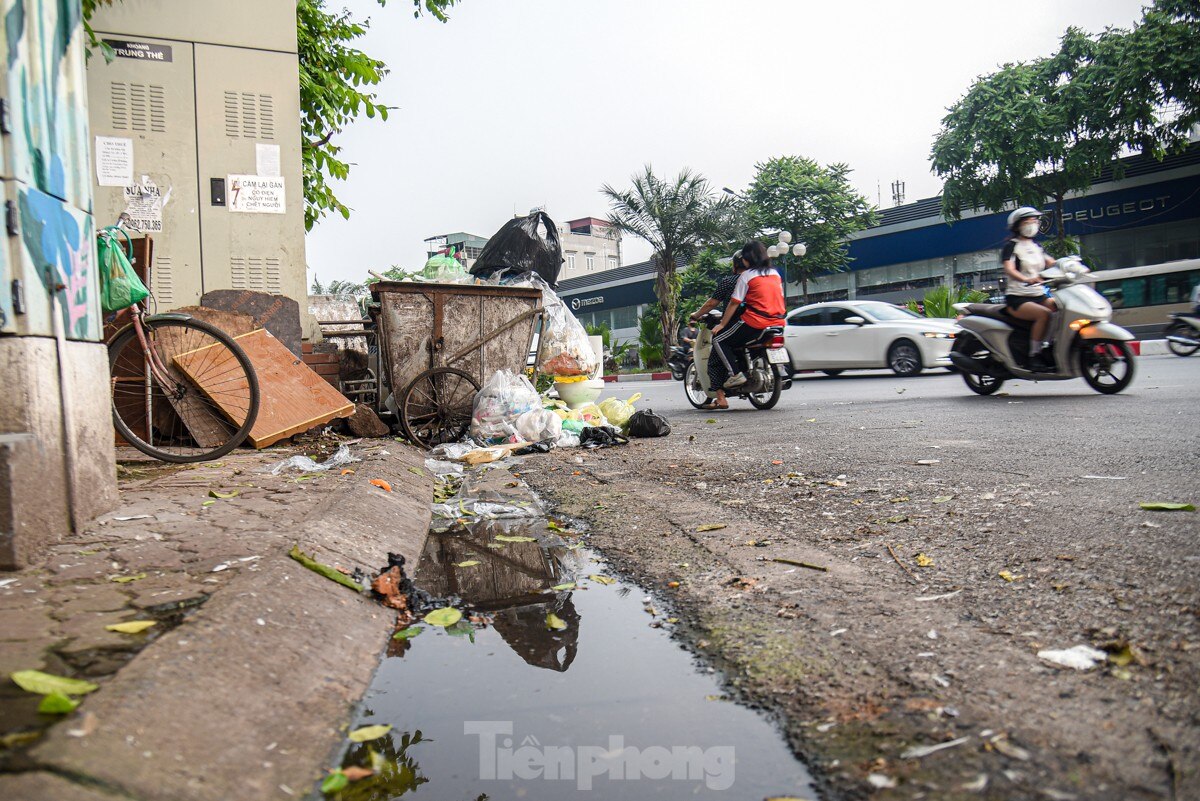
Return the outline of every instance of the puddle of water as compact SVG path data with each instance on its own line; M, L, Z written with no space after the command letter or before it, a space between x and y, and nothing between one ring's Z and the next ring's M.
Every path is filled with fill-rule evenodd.
M815 798L806 769L790 752L775 727L760 714L722 698L719 676L707 671L662 628L654 628L642 589L621 579L609 584L587 576L606 576L599 556L547 531L545 519L483 522L445 534L431 534L414 579L418 587L436 597L459 596L465 606L491 620L471 638L428 627L411 641L393 641L353 727L389 723L394 729L384 738L352 746L341 765L375 766L377 773L342 790L339 798L372 801L403 796L418 799L524 798L533 801L579 797L591 799ZM538 542L509 542L497 549L496 535L538 537ZM566 625L559 631L547 626L549 612ZM550 588L576 580L577 589L554 591Z

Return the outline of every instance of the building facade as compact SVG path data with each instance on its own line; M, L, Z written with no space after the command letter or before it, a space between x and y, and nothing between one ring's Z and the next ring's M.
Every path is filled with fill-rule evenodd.
M821 276L809 282L809 302L861 298L899 303L922 296L929 287L951 284L986 290L995 289L1001 272L999 254L1007 235L1006 212L970 212L951 224L942 217L940 196L880 211L878 225L855 234L849 242L850 270ZM1066 199L1064 221L1068 234L1080 237L1084 260L1093 270L1116 269L1200 257L1200 143L1194 143L1188 150L1160 161L1140 156L1124 159L1125 174L1117 181L1109 170L1087 191ZM621 341L637 338L637 318L655 300L653 267L647 262L592 275L584 274L561 282L559 291L584 323L608 323ZM801 288L798 282L790 282L786 293L800 305Z

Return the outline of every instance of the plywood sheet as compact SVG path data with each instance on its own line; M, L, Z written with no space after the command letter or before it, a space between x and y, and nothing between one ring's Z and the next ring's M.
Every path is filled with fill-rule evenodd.
M236 338L255 368L260 390L259 412L248 438L254 448L263 448L293 435L352 413L353 404L305 364L267 330L258 330ZM175 357L176 364L204 389L202 376L192 376L188 367L197 364L208 355L204 349Z

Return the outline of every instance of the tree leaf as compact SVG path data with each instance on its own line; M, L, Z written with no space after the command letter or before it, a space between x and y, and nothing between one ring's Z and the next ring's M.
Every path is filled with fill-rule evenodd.
M349 780L345 773L340 770L335 770L328 775L323 781L320 788L321 792L325 794L331 794L339 791L345 788L349 785Z
M454 566L462 568L471 567L481 564L478 560L466 560L458 563L454 563Z
M228 499L236 497L240 494L240 490L233 490L229 492L222 492L211 488L208 493L211 498L220 499Z
M591 574L586 577L603 585L610 585L615 583L616 579L604 575L596 574Z
M576 586L575 582L567 582L552 586L551 589L555 591L562 591L573 590Z
M349 782L355 782L375 774L375 770L369 768L357 766L344 767L341 772L345 775Z
M140 633L157 624L154 620L137 620L115 624L105 625L106 630L126 634L135 634Z
M498 542L512 543L533 542L537 541L534 537L513 535L497 535L493 538Z
M1195 506L1190 503L1152 502L1143 502L1139 504L1141 509L1155 511L1195 511Z
M25 670L12 673L11 678L17 685L28 692L45 695L56 693L67 695L85 695L98 689L98 685L82 680L68 678L33 670Z
M451 607L443 607L432 611L425 615L423 621L431 625L442 627L446 627L456 624L462 617L462 613L458 610Z
M370 484L379 488L387 492L392 492L392 488L389 482L383 479L376 478L370 480Z
M116 576L110 577L109 581L116 583L128 583L146 578L147 574L145 572L124 576Z
M918 567L929 567L934 565L934 561L930 557L923 553L918 553L914 559Z
M392 639L401 640L399 639L408 640L414 638L422 633L423 629L416 626L410 626L406 628L398 631L392 635Z
M932 502L935 504L942 504L948 502L955 497L952 495L945 495L933 498Z
M366 725L349 733L348 738L350 741L359 743L374 740L382 737L392 730L392 726L389 724Z
M546 615L546 625L548 629L555 630L563 630L568 627L567 623L552 612Z
M78 706L80 702L72 699L61 693L57 692L53 692L43 697L38 707L39 714L65 714L71 712Z
M699 532L713 531L723 529L727 527L726 524L704 524L697 527L696 531Z

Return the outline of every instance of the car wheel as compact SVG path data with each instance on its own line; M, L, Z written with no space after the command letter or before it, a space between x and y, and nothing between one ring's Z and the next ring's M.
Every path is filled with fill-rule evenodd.
M899 340L893 343L888 352L887 361L888 367L897 375L903 377L913 376L921 372L922 368L920 352L915 344L907 340Z
M831 370L822 370L823 373L829 376L834 377L839 375L845 371L842 369L835 369Z

